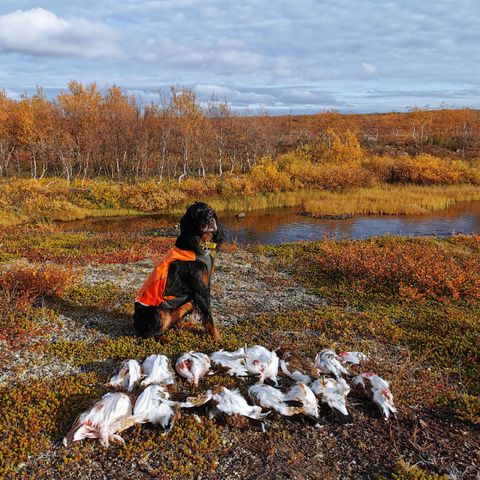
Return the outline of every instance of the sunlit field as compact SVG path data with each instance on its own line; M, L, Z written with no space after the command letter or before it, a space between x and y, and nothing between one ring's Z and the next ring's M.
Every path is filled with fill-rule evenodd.
M218 254L212 287L213 313L224 341L215 345L199 323L191 329L170 330L158 341L135 338L132 319L134 295L152 268L151 256L165 254L173 243L174 224L191 201L206 200L219 212L247 212L275 207L296 207L301 215L341 218L357 215L419 215L441 211L461 202L480 201L478 112L470 109L433 111L416 109L404 114L344 115L332 112L308 116L237 115L222 101L201 105L191 90L173 88L168 103L144 105L115 86L102 95L95 85L72 84L53 101L41 93L15 101L0 93L0 415L0 477L5 478L192 478L279 478L474 479L479 471L478 442L479 419L480 237L474 234L440 238L375 237L364 240L324 240L267 246L224 245ZM323 349L362 351L369 357L364 365L352 367L352 374L370 370L389 380L398 411L396 417L385 421L360 388L354 387L347 401L354 423L342 427L324 404L320 408L320 427L272 413L265 419L266 431L242 430L216 422L199 410L199 419L185 411L168 434L151 425L135 426L121 433L126 443L105 449L92 439L64 447L61 442L76 417L109 391L106 383L124 359L142 360L151 353L164 353L172 361L186 351L236 350L244 345L294 349L312 358ZM167 213L175 217L147 218L141 228L70 232L60 222L92 217ZM218 371L200 381L199 392L219 384L246 392L255 379L239 379ZM188 383L179 379L178 391L193 393ZM279 375L282 388L292 384L287 377Z
M0 321L2 380L0 399L5 428L1 431L0 470L3 477L29 478L33 472L46 478L79 478L96 470L106 468L117 476L143 457L146 470L139 475L176 478L229 476L230 468L255 471L261 462L298 476L312 468L332 479L346 468L351 476L374 476L385 478L438 478L455 471L465 472L465 478L472 478L479 462L474 456L479 418L478 349L480 282L480 240L478 236L459 236L446 240L383 237L364 241L321 241L242 250L228 245L219 255L214 291L215 312L224 340L222 347L230 351L246 344L261 344L273 349L286 345L312 356L323 348L361 350L370 356L365 367L389 379L399 413L386 423L357 390L351 393L352 426L337 425L327 410L322 411L322 429L270 414L266 433L242 431L205 419L199 424L186 412L167 436L155 427L137 427L123 433L126 445L105 450L93 441L84 440L66 449L58 443L77 415L108 390L105 383L124 358L142 359L152 353L163 353L173 360L189 349L210 353L218 349L201 328L169 332L161 343L132 337L132 299L139 282L151 269L147 257L167 250L173 239L153 237L141 232L125 234L64 233L51 224L4 228L1 234L2 251ZM201 381L200 390L219 383L228 387L239 386L243 394L252 380L240 382L233 377L217 374ZM280 308L267 300L286 289L292 297ZM248 282L233 300L224 290L227 283ZM260 273L243 279L237 266L239 259ZM252 296L265 305L256 313L246 304ZM239 320L233 323L227 319L222 302L235 302L227 310ZM263 299L262 281L277 286ZM325 458L312 456L328 447L332 454ZM308 305L302 303L307 292L311 296ZM179 389L190 390L188 384L180 382ZM307 448L302 441L306 434L310 440Z

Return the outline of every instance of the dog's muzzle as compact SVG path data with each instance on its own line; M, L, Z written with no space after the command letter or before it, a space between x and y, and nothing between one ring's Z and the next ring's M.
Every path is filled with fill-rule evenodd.
M217 229L217 223L212 213L208 212L206 216L205 222L202 226L202 230L201 228L202 233L216 233Z

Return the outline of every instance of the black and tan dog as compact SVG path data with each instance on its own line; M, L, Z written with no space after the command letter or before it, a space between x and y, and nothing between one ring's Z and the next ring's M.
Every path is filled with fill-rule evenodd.
M182 318L196 308L200 311L205 328L216 341L220 341L220 335L212 317L210 305L210 285L215 249L223 242L223 231L215 211L207 203L196 202L188 207L180 223L180 233L173 248L157 263L154 270L147 279L138 293L135 302L134 327L140 337L158 337L175 324L180 326Z

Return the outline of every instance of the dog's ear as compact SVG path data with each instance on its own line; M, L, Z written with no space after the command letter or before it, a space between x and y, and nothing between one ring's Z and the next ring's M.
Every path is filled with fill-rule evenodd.
M194 220L194 211L197 207L196 202L187 208L186 212L182 218L180 222L180 232L181 236L188 237L193 237L198 235L198 232L196 230L196 226Z

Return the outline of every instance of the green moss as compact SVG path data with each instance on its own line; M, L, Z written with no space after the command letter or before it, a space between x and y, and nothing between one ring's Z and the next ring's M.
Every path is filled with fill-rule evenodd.
M118 287L117 285L109 283L100 283L92 285L88 285L81 283L83 284L74 285L65 295L63 299L77 306L92 307L108 307L108 309L117 309L126 302L132 299L131 292L127 292Z
M461 393L452 392L444 397L445 404L449 407L456 417L462 420L469 421L475 424L480 424L480 396Z
M152 476L163 478L192 478L204 473L213 471L217 463L215 452L219 447L221 440L220 434L222 429L215 421L203 418L201 424L190 416L185 416L178 421L168 435L163 435L158 429L145 427L133 429L125 435L126 446L118 452L118 456L127 462L138 461L139 458L149 458L149 463L154 465L150 472Z
M13 474L20 463L25 461L30 455L35 455L53 446L53 442L57 440L66 433L68 427L79 412L90 406L94 398L100 396L103 390L99 385L97 375L92 373L47 380L39 380L8 388L0 388L0 409L2 413L2 424L9 427L0 429L0 477L4 478L8 475Z
M377 480L448 480L450 477L447 475L442 475L435 473L431 473L417 466L410 466L403 461L399 461L390 475L386 476L376 476Z
M18 255L14 253L4 252L0 252L0 263L7 262L20 258L19 255Z

